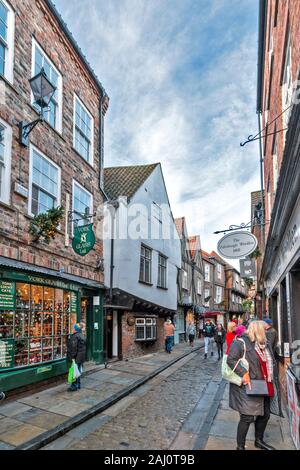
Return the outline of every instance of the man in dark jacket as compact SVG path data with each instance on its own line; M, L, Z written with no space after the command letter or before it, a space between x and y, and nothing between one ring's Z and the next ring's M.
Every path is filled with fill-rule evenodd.
M207 357L210 347L211 349L211 356L213 356L214 355L213 350L213 345L215 333L215 327L211 320L207 320L203 329L204 340L205 344L205 359L207 359Z
M67 353L67 360L70 364L74 358L80 372L82 372L83 363L85 362L86 358L86 341L82 333L82 330L80 324L75 324L73 328L73 333L68 342ZM81 385L80 376L72 384L68 391L72 392L80 389Z
M273 323L272 319L268 318L264 318L264 322L266 323L266 334L268 343L272 349L274 355L275 355L277 344L278 346L278 334L274 327L273 328Z

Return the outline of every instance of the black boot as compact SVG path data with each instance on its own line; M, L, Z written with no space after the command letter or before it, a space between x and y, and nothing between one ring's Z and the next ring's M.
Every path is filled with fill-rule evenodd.
M255 447L263 450L276 450L275 448L270 445L266 443L261 439L256 439L255 442Z
M245 450L245 446L242 445L238 445L236 449L237 450Z
M211 357L215 356L214 355L213 351L212 353L211 351Z
M207 355L206 352L204 358L207 359Z

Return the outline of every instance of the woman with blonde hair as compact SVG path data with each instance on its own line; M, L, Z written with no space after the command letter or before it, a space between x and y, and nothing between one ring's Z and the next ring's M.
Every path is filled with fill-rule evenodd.
M264 435L271 413L282 416L280 402L277 371L273 354L271 350L268 346L265 331L265 324L261 321L252 321L249 326L246 334L241 338L236 339L231 345L227 361L228 366L233 370L235 367L235 373L241 377L241 386L230 383L229 406L240 413L240 420L237 432L237 450L245 450L246 437L251 423L255 423L255 447L260 449L269 450L274 450L274 448L263 441ZM249 370L245 369L245 361L239 362L244 356L249 365Z
M235 322L229 322L227 328L226 341L227 347L226 354L228 355L230 348L230 347L236 336L236 335L235 331L237 326Z

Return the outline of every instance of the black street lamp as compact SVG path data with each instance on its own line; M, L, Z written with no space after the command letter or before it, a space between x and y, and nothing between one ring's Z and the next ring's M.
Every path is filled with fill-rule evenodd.
M48 108L50 103L53 96L56 91L56 87L51 83L46 74L43 68L36 76L29 80L30 86L34 97L34 101L36 105L40 107L40 115L38 119L30 123L26 123L23 121L19 123L19 140L21 145L28 147L29 139L29 135L39 122L42 122L44 119L44 111Z

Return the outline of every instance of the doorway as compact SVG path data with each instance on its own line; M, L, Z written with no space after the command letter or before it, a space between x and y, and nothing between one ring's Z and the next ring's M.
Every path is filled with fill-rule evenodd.
M118 357L119 353L119 329L118 312L114 311L107 314L107 349L108 359L112 359Z

